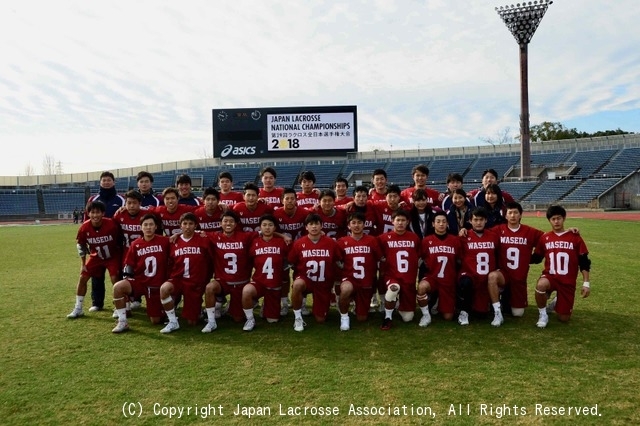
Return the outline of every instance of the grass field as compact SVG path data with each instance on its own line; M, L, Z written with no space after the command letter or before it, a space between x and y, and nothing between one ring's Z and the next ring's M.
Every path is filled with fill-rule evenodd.
M438 318L426 329L396 320L392 331L381 332L378 314L362 325L352 321L352 331L340 333L338 312L332 311L327 325L318 325L309 317L303 334L292 331L292 314L279 324L259 323L254 333L242 332L241 325L222 318L218 330L207 336L187 326L170 335L161 335L139 310L130 321L131 332L113 336L111 312L107 310L73 321L64 318L72 309L79 265L74 243L75 225L0 227L0 283L4 304L0 334L0 424L83 424L246 424L248 415L233 415L237 407L253 407L252 424L564 424L573 419L583 424L640 424L640 349L640 304L638 247L640 223L568 219L566 225L579 227L590 249L593 263L591 298L577 300L570 324L560 324L553 316L547 329L536 329L537 310L531 305L522 319L509 318L499 330L478 321L465 328ZM535 408L554 410L588 406L589 414L540 413ZM383 415L353 415L352 407L381 407ZM525 223L547 230L549 226L543 218L525 218ZM533 265L530 276L530 304L533 283L542 265ZM168 418L171 409L183 409L180 420ZM317 414L329 406L332 415Z

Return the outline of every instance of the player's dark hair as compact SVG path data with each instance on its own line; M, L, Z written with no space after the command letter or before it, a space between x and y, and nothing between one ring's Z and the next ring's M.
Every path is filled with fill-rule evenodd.
M357 220L362 222L366 222L366 215L362 212L358 211L354 211L349 214L347 219L347 223L351 222L353 220Z
M436 217L441 216L447 218L447 214L444 210L438 209L439 210L435 210L435 212L433 215L433 221L435 222Z
M334 180L334 186L339 183L344 183L348 188L349 184L349 183L347 179L343 177L339 177Z
M269 173L273 175L274 178L277 178L277 174L275 169L272 167L269 166L262 168L259 174L260 178L261 177L266 173Z
M498 178L498 174L496 170L492 168L488 168L490 169L485 169L482 174L482 178L483 177L488 173L492 174L497 180Z
M141 171L137 174L136 179L137 183L139 181L143 178L149 178L150 182L153 183L154 181L153 175L147 171Z
M156 226L156 232L154 232L158 235L162 235L163 233L163 226L162 221L159 217L152 213L146 213L141 217L140 221L141 225L145 220L149 219L153 220Z
M277 226L278 223L275 217L271 214L263 214L259 219L259 225L261 225L263 221L269 221L273 223L273 224Z
M318 198L319 200L326 196L328 196L335 200L336 196L335 192L333 190L329 189L326 189L321 191Z
M176 185L179 184L192 184L192 181L189 175L185 174L181 174L183 175L178 176L176 181Z
M164 189L162 193L163 197L166 197L167 194L171 193L175 195L179 200L180 196L179 191L174 187L168 187Z
M304 171L300 174L299 179L299 183L303 182L301 181L304 180L309 180L313 182L315 185L316 179L315 174L311 171Z
M367 186L361 185L359 185L355 187L353 191L353 195L354 195L359 192L363 192L367 194L369 190L368 190Z
M257 195L259 193L259 189L257 185L255 183L251 182L246 182L243 187L243 193L246 193L246 191L251 190L255 191Z
M227 178L228 179L232 182L233 182L233 178L231 173L228 171L223 171L225 172L221 172L218 177L218 181L223 178Z
M391 184L393 185L389 185L387 189L387 194L394 193L398 194L399 195L401 194L401 190L399 186L395 184Z
M225 218L223 217L229 217L233 218L236 223L240 223L240 218L237 212L233 210L226 210L221 216L221 220Z
M428 176L429 174L429 169L426 165L422 164L418 164L413 167L411 173L412 175L416 173L414 172L420 172Z
M376 169L374 169L372 173L372 178L376 176L377 175L381 175L385 177L385 179L387 178L387 174L385 170L380 168Z
M494 183L492 183L487 186L484 191L486 196L486 193L492 193L497 195L497 200L495 204L499 206L503 204L503 200L502 191L498 184Z
M407 219L408 220L410 220L410 213L402 209L399 209L395 211L391 214L392 220L399 216L401 216Z
M425 190L421 188L419 188L414 190L411 197L414 202L416 201L427 200L427 194Z
M558 215L563 216L561 217L566 218L566 212L565 208L559 205L552 205L547 209L546 216L548 220L552 217Z
M305 227L307 224L314 223L318 223L323 224L321 216L316 213L311 213L305 218L304 223Z
M507 210L513 209L517 209L521 215L523 213L523 209L520 203L513 201L515 202L507 202L505 206Z
M296 190L293 188L287 187L289 188L284 188L282 196L283 200L286 194L293 194L294 196L298 195L296 193Z
M105 204L101 201L91 201L87 203L86 208L86 212L88 213L93 210L96 209L102 212L106 212L106 208Z
M115 181L115 177L113 173L109 171L103 171L100 176L100 180L101 179L105 177L108 177Z
M125 193L125 199L131 198L132 199L139 200L137 201L142 202L143 199L143 195L139 192L135 190L130 190Z
M212 195L216 197L215 198L219 200L219 191L216 189L212 187L207 187L203 192L203 199L207 197L208 195Z
M454 189L451 194L453 196L455 194L461 195L466 198L467 198L467 194L466 193L462 188L457 188L459 189Z
M486 208L482 207L475 207L471 212L470 216L473 217L473 216L481 218L488 219L488 212Z
M181 215L179 221L181 223L184 221L190 221L196 224L197 226L198 222L198 219L196 215L192 212L186 212Z
M463 177L461 174L457 173L451 173L447 175L446 183L455 182L459 182L463 183L464 182Z

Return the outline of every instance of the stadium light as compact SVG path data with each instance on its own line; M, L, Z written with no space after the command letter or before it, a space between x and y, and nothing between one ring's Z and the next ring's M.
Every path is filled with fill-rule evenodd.
M552 1L548 0L533 1L518 3L515 5L495 7L495 9L503 21L518 43L520 50L521 113L520 120L521 164L521 178L529 177L531 173L530 125L529 118L528 83L528 45L531 40L543 17Z

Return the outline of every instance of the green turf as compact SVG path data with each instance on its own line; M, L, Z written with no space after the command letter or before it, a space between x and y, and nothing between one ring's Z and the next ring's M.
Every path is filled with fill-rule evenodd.
M582 424L637 424L640 420L638 390L640 383L640 293L637 288L640 263L637 258L640 224L631 222L568 220L566 225L579 227L592 253L592 297L577 300L572 320L567 326L552 318L547 329L536 329L537 311L531 305L521 319L506 318L504 326L494 330L487 321L473 323L467 328L436 318L427 329L395 320L393 330L381 332L378 314L362 325L352 320L352 331L339 332L339 315L333 310L326 325L318 325L309 317L303 334L292 331L292 314L279 324L267 324L260 320L254 333L242 332L242 325L223 318L214 334L202 335L199 327L185 326L171 335L160 335L159 328L148 323L143 311L137 311L130 322L131 332L113 336L110 310L71 320L64 318L72 309L80 262L75 251L75 225L0 227L0 284L4 303L0 333L0 424L201 424L206 423L245 424L248 416L234 416L237 404L254 409L253 424L484 424L507 423L528 424L563 424L576 419ZM535 404L549 407L597 406L599 415L538 415ZM280 408L305 407L339 409L339 415L280 415ZM154 414L154 408L184 407L180 421ZM384 415L348 415L352 404L357 407L379 407ZM525 223L547 230L548 225L543 218L525 218ZM529 287L542 268L536 264L531 271ZM405 407L407 415L386 414L397 407ZM259 408L272 411L270 415L258 416ZM122 412L130 413L137 417L127 420Z

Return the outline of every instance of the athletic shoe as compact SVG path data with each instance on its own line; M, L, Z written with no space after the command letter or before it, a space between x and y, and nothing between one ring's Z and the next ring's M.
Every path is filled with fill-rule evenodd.
M432 315L437 315L439 312L438 305L439 307L439 297L435 302L433 306L431 307L430 311Z
M350 328L350 320L349 316L341 316L340 325L340 330L343 331L348 331Z
M117 321L116 326L112 329L112 333L121 333L129 330L129 326L128 322Z
M431 322L431 316L428 312L422 316L419 322L419 326L422 327L427 327Z
M137 309L141 308L141 302L137 301L133 301L132 303L131 301L131 309Z
M201 331L203 333L210 333L216 329L217 328L217 324L215 320L213 321L207 321L206 325L205 326Z
M71 319L75 319L85 315L82 309L80 309L74 308L74 309L71 313L67 315L67 318Z
M391 318L387 318L385 317L380 328L383 330L389 330L392 326L392 320Z
M289 306L288 302L283 302L281 305L280 316L287 316L289 311Z
M215 318L218 319L227 314L229 307L229 303L227 303L220 308L221 309L216 309L215 312Z
M374 294L371 299L370 304L370 308L377 308L379 306L378 303L377 296Z
M303 304L301 310L301 314L304 316L309 316L311 313L308 308L305 304Z
M548 315L540 313L542 314L539 315L539 319L536 325L539 328L544 328L547 326L549 319Z
M92 306L89 308L89 312L95 312L102 311L103 309L103 308L96 306Z
M469 317L467 312L465 311L461 311L459 314L458 319L458 323L463 326L469 325Z
M112 318L117 319L119 318L119 316L116 309L114 309L112 314Z
M255 318L250 318L252 319L247 319L243 327L243 330L246 331L252 331L254 328L256 324Z
M294 321L294 331L299 332L305 331L304 330L304 328L306 325L302 318L296 318Z
M548 313L553 313L555 310L557 302L557 297L554 297L548 305L547 304L546 311Z
M504 320L502 313L499 310L495 312L495 315L493 320L491 323L491 325L495 327L499 327L503 324Z
M180 327L178 322L175 322L169 321L166 326L162 329L159 331L164 334L170 333L179 329Z

